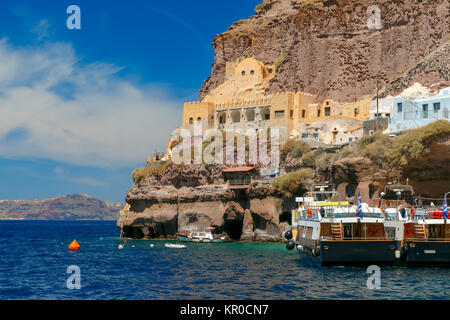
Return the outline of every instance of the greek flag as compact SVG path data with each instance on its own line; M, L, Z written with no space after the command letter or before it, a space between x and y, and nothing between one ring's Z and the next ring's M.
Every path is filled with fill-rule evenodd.
M356 216L358 216L358 217L362 214L362 210L361 199L360 192L358 192L358 208Z
M448 211L446 197L446 193L444 197L443 212L443 219L447 219L448 215Z

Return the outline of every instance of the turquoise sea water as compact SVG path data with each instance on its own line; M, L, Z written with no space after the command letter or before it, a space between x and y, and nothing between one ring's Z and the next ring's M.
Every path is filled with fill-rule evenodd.
M300 258L296 251L287 251L282 244L248 243L208 244L187 244L184 249L165 248L166 241L128 241L123 250L118 250L119 241L107 237L117 237L119 233L114 222L96 221L0 221L0 299L243 299L448 299L450 295L450 269L434 268L381 267L381 290L368 290L366 283L369 275L363 267L321 267L316 259L309 257ZM81 289L68 289L66 283L71 274L67 273L67 266L77 265L81 272ZM78 251L72 252L66 248L73 239L77 240L82 248Z

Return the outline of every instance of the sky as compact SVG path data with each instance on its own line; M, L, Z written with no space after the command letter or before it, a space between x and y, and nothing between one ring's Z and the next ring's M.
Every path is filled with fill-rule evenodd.
M214 36L227 30L233 22L250 17L260 0L239 0L216 1L208 0L180 1L130 0L126 1L86 0L1 0L0 5L0 199L34 199L58 196L74 193L86 193L105 200L123 202L127 191L132 185L131 173L134 168L143 167L148 156L157 151L165 151L169 135L181 122L183 102L199 100L198 91L210 74L214 56L212 44ZM67 13L69 5L78 5L81 13L81 29L69 29L66 22L73 12Z

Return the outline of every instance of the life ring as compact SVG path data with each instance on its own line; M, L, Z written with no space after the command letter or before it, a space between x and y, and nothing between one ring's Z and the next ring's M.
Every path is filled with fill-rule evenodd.
M307 214L307 218L311 218L312 216L312 208L308 208Z
M379 234L380 230L379 226L377 225L371 225L368 227L368 231L371 236L375 235Z
M414 232L412 225L404 225L404 235L407 237L413 236Z

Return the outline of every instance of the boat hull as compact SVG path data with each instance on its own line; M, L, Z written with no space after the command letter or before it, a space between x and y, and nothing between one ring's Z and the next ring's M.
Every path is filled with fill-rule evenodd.
M400 244L394 240L370 241L363 240L341 241L331 240L333 241L321 241L320 246L320 256L322 265L338 265L361 264L367 265L374 264L392 264L400 260L396 256L396 250L400 251Z
M227 239L195 239L188 237L177 235L178 240L182 242L186 242L203 243L223 243L227 242Z
M405 241L404 248L404 260L407 265L418 265L423 266L446 265L450 266L450 241Z

